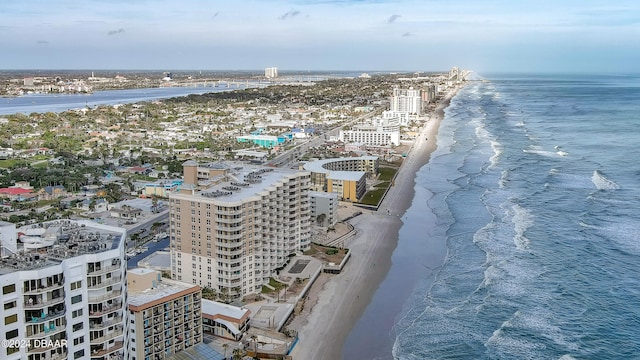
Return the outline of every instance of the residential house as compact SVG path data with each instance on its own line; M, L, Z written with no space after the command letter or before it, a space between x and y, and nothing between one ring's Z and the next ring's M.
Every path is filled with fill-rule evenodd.
M76 207L85 211L96 213L99 212L103 212L108 210L108 203L105 199L101 198L89 198L79 202Z

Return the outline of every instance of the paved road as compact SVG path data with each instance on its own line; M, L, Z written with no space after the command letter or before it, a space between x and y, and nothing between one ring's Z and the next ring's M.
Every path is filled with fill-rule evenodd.
M305 155L310 148L319 146L331 137L339 135L339 132L343 126L350 126L363 120L374 116L379 113L381 109L377 109L373 111L359 116L348 123L327 131L322 135L313 137L309 140L297 145L293 148L277 156L273 159L267 162L267 164L279 167L288 168L300 158Z
M149 231L152 225L157 222L163 223L168 223L169 215L169 210L167 209L159 213L145 219L140 220L138 223L128 228L127 233L130 235L143 228Z
M167 237L162 239L158 242L153 242L151 241L145 244L149 249L145 252L137 255L127 260L127 266L129 269L138 267L137 264L138 262L154 252L169 247L169 237Z

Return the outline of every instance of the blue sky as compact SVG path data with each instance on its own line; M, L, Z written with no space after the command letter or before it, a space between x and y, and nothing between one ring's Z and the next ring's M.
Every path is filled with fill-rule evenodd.
M479 72L502 71L547 72L636 72L640 59L640 0L597 1L557 0L319 0L178 0L1 0L0 5L0 69L111 69L204 70L259 69L271 66L293 70L365 70L438 71L457 66Z

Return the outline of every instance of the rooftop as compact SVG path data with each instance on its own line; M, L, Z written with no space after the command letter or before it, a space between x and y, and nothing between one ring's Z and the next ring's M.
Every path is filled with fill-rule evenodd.
M310 196L325 198L329 198L329 199L333 198L337 198L337 193L332 193L316 191L310 191L309 193L309 197Z
M202 310L202 314L213 315L217 315L217 314L228 317L236 319L241 319L251 310L222 303L204 299L201 300Z
M161 281L157 282L155 287L141 291L135 291L129 290L128 304L134 306L141 306L177 294L186 290L199 289L199 286L180 282L164 278L162 278ZM127 270L131 273L142 275L157 271L149 269L140 268L136 269Z
M325 173L329 179L344 180L349 180L356 181L366 174L364 171L338 171L325 168L325 165L330 163L359 160L366 161L376 160L377 156L363 156L361 157L353 157L335 158L319 160L305 163L303 166L305 170L318 173Z
M157 270L170 270L171 262L170 251L162 251L157 251L151 254L138 262L137 265L140 267Z
M300 173L302 171L287 169L267 167L255 165L237 164L242 166L231 167L225 164L228 171L227 175L209 183L201 183L201 189L195 191L193 195L209 198L215 198L221 201L228 202L237 202L252 196L259 196L263 192L274 186L281 181ZM215 163L216 168L220 169L221 163ZM207 166L198 166L200 167L212 167L211 165Z
M18 248L18 253L0 260L0 275L22 270L32 270L60 264L63 260L86 254L93 254L111 250L118 248L126 230L121 228L103 225L87 220L56 220L22 227L16 230L22 244Z
M11 195L18 195L31 193L32 191L28 189L18 188L1 188L0 190L0 194Z

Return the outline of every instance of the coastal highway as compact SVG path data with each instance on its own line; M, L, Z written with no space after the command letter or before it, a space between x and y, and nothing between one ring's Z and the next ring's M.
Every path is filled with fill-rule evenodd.
M370 112L359 116L347 123L327 131L323 134L319 136L315 136L310 139L295 146L291 149L284 152L266 163L266 165L280 167L288 168L300 158L305 155L310 148L319 146L331 137L339 135L339 131L345 126L351 126L361 121L372 117L380 113L384 108L378 108Z

